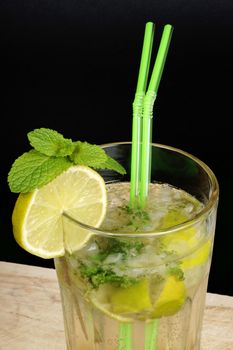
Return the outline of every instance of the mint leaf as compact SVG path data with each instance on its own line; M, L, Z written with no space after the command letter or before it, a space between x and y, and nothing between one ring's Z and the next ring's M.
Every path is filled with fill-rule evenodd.
M124 259L136 256L141 253L142 250L144 246L144 243L140 241L133 241L125 240L113 239L111 240L110 240L108 245L104 249L104 253L108 255L119 253L123 254Z
M29 192L48 183L65 170L69 168L73 164L66 158L49 157L35 150L31 150L18 158L14 162L10 171L8 175L8 180L9 186L11 191L16 193L23 192L21 193Z
M142 226L147 224L150 223L150 217L147 211L146 211L141 208L131 208L130 206L126 205L118 208L121 210L127 213L128 221L126 224L129 228L136 232L141 230Z
M86 142L82 142L79 141L75 142L76 146L76 147L73 153L70 157L71 160L76 164L89 166L96 169L106 169L113 170L121 174L125 174L126 172L123 166L122 166L115 160L106 154L104 150L99 146L97 145L93 145Z
M63 157L69 155L71 155L74 150L75 146L71 139L66 139L59 133L58 132L51 129L45 128L39 128L41 129L36 129L28 133L27 135L31 145L33 147L38 151L48 156Z
M107 156L103 150L100 146L90 144L86 142L77 141L75 144L76 145L75 149L73 153L70 157L74 164L79 165L84 165L89 166L94 168L98 168L100 164L104 163L107 159Z
M105 162L98 164L100 165L95 168L104 169L114 170L122 175L126 174L126 171L123 166L114 159L107 155L107 158Z
M121 262L123 261L125 262L138 255L141 254L144 244L143 242L133 241L131 242L123 240L113 239L106 244L102 246L97 243L98 249L97 253L87 257L79 260L79 270L81 277L87 279L93 288L98 288L101 284L110 283L126 288L133 284L138 282L138 277L132 277L127 275L127 271L118 274L117 272L113 270L115 264L111 258L117 254L120 254L121 258Z
M89 266L81 262L80 263L80 268L79 266L80 273L82 278L86 278L92 286L93 288L97 288L102 284L111 283L121 287L126 288L138 282L138 279L125 275L118 275L110 268L108 268L100 266Z
M183 281L184 279L184 273L182 269L181 269L179 265L174 265L176 266L170 266L168 269L168 273L173 276L178 280Z

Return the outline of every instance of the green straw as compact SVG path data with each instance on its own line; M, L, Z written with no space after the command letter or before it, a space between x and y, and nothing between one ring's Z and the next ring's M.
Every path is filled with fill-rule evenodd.
M143 208L146 204L147 199L151 173L151 153L152 131L153 110L154 102L156 98L166 59L171 39L173 28L171 25L166 25L164 28L159 48L155 62L151 78L147 92L144 99L143 110L142 140L141 156L140 167L140 187L139 191L140 197L140 207ZM159 323L158 319L145 325L145 350L156 350L156 343Z
M154 26L152 22L148 22L145 29L144 40L136 92L133 104L133 119L132 142L131 167L130 192L130 205L134 207L138 206L144 208L148 194L148 187L150 182L151 162L152 124L154 102L157 94L171 38L172 30L172 25L166 25L164 28L161 41L149 85L147 93L145 94L148 77L154 33ZM120 323L119 336L119 345L118 349L132 350L132 323ZM156 320L145 325L145 350L155 350L158 327L158 321Z
M144 99L143 108L142 142L140 162L140 175L139 173L140 181L139 189L140 199L140 206L142 209L145 205L148 194L148 189L150 181L151 163L151 158L152 126L153 110L154 102L156 98L165 63L171 39L173 28L171 25L167 24L164 28L159 48L155 62L151 78L147 92Z
M140 158L141 136L141 129L142 113L143 101L145 94L147 83L152 49L154 33L154 24L151 22L147 22L145 29L143 45L137 86L134 100L133 105L133 115L132 138L132 144L131 167L130 192L130 201L131 207L137 207L137 200L139 193L139 184Z
M132 323L122 323L124 322L120 323L119 336L119 342L118 349L121 350L131 350L132 348Z
M141 136L141 129L142 113L143 101L145 94L148 78L154 34L154 24L151 22L147 22L145 28L142 52L141 57L138 79L136 91L134 100L133 105L133 121L132 134L131 167L130 192L130 203L131 207L137 207L138 203L139 191L139 179L140 163L139 165L140 158ZM126 323L120 323L119 349L131 350L132 346L132 324Z
M156 319L147 323L145 329L145 343L144 350L156 350L157 344L156 345L157 339L158 327L159 321Z
M138 203L139 191L139 179L140 163L139 165L140 158L141 136L141 129L142 113L143 101L145 94L148 78L154 34L154 24L151 22L147 22L145 28L142 52L141 57L138 79L136 91L134 100L133 105L133 116L132 139L131 171L130 188L130 203L131 207L137 207ZM126 323L120 323L119 349L131 350L132 346L132 324Z

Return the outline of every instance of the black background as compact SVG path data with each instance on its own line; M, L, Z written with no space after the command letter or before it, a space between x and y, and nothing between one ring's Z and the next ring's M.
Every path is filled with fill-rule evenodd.
M232 116L232 72L233 4L232 0L175 0L160 1L134 0L91 0L87 1L71 0L38 0L12 1L2 0L0 6L0 18L1 108L1 117L0 220L1 243L0 248L0 260L52 267L53 261L36 258L21 249L14 241L11 225L11 215L17 195L10 192L7 183L7 174L14 159L29 149L26 133L35 128L48 127L63 133L65 137L83 140L98 144L115 141L127 141L131 139L131 108L137 81L137 77L145 25L150 20L156 23L155 44L153 52L154 59L163 27L167 23L174 25L174 32L154 111L153 141L166 144L183 149L200 158L210 166L217 176L220 187L220 197L214 250L208 292L233 295L232 273L233 267L233 257L232 202L233 194L232 155L233 149L231 120Z

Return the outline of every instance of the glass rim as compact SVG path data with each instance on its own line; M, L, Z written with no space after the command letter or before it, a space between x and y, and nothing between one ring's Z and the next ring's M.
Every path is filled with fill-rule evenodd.
M214 173L210 168L210 167L197 157L187 152L175 147L162 144L158 143L151 143L151 145L158 148L170 150L177 153L181 154L192 160L199 165L207 174L211 184L212 192L210 197L207 203L201 211L196 214L193 218L186 221L182 223L174 225L168 228L156 230L145 232L141 232L134 233L125 231L119 232L110 232L81 222L75 219L65 212L62 214L67 218L78 225L82 228L94 232L92 233L99 236L112 237L132 237L137 238L142 236L147 238L150 237L159 236L171 233L194 226L196 224L201 221L203 217L207 215L212 209L218 201L219 191L219 186L218 181ZM100 145L102 148L111 147L118 145L130 145L133 143L129 141L115 142L103 144Z

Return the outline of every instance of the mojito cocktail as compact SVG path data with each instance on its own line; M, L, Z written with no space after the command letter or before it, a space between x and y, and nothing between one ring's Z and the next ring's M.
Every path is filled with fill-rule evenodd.
M148 78L155 25L149 21L146 25L138 80L133 107L132 143L116 143L101 147L84 141L73 141L54 130L45 128L35 129L27 134L32 149L18 157L13 164L8 175L8 181L11 192L19 193L12 215L14 237L20 246L31 254L47 259L54 258L61 294L67 346L69 350L200 350L200 334L213 246L218 196L218 183L212 171L200 160L182 151L167 146L152 144L152 127L153 109L166 59L173 29L170 24L165 25L149 83Z
M108 201L106 216L100 228L96 229L73 220L68 214L63 221L65 233L69 230L88 231L89 239L84 247L77 251L67 253L64 257L55 260L62 298L67 346L69 350L79 349L86 350L116 350L200 350L200 336L214 237L218 191L218 186L214 175L206 165L197 159L181 151L166 146L152 145L152 180L150 184L147 205L143 208L132 208L129 201L130 193L130 184L126 176L117 175L107 171L101 173L106 181ZM105 151L123 164L127 169L130 157L130 144L115 144L104 147Z

